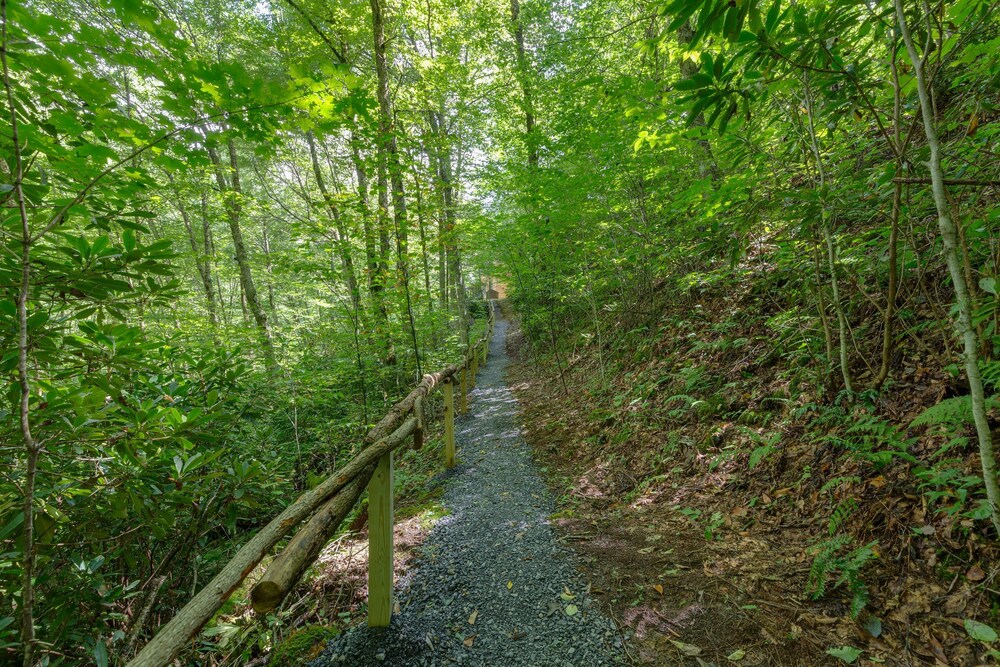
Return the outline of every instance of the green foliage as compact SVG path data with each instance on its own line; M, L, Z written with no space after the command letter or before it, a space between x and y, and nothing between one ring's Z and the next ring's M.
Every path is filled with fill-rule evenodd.
M911 427L926 426L941 426L953 428L973 423L971 400L970 396L966 395L945 399L934 405L924 410L910 422ZM988 408L1000 407L1000 398L992 396L987 399Z
M878 542L871 542L863 546L853 547L853 539L848 535L840 533L818 543L812 546L809 551L814 557L809 573L807 590L816 600L824 596L830 590L835 590L841 587L846 588L851 600L851 615L856 618L868 603L869 598L867 589L861 577L861 571L871 560L877 557L874 548Z
M135 610L153 600L140 643L258 527L301 491L358 450L363 432L425 372L454 361L483 322L480 277L502 282L520 316L529 351L568 383L581 359L597 358L596 391L609 400L608 416L628 415L610 437L615 448L648 426L666 427L665 454L702 438L687 432L716 416L766 428L713 460L746 455L753 470L786 445L774 430L792 404L791 419L806 422L802 438L849 472L822 486L838 494L813 584L856 587L856 573L873 554L839 541L854 502L838 491L877 470L897 465L940 512L980 520L987 512L981 479L968 471L969 399L956 396L927 409L909 425L948 439L930 457L892 416L895 393L933 376L936 356L956 352L947 323L953 298L937 253L934 201L925 183L928 147L917 122L914 79L890 3L687 0L524 3L524 54L506 39L508 4L398 2L388 13L388 62L393 110L381 117L369 3L350 0L316 15L319 6L233 0L168 4L137 0L41 0L7 5L0 203L0 370L6 386L0 408L0 644L15 644L24 565L36 564L38 660L70 664L129 657ZM937 24L963 28L937 35L916 21L917 41L931 48L938 124L948 177L989 181L990 148L998 138L997 12L980 0L942 4ZM969 272L979 286L974 320L987 387L1000 384L996 244L1000 216L988 188L955 185L951 193ZM221 619L202 651L231 634L233 655L252 654L255 633L240 619ZM885 385L876 380L892 269L898 279ZM22 416L41 446L35 479L30 479ZM35 550L26 549L26 515L37 527ZM898 225L890 222L897 182L903 199ZM742 396L746 380L768 385L762 395ZM404 490L413 494L424 471L415 466ZM899 157L893 132L912 125Z
M856 662L859 657L863 654L863 651L852 646L842 646L838 647L833 647L826 650L826 654L836 658L845 663L852 664Z
M986 519L989 515L989 506L984 494L982 477L965 473L964 461L960 459L942 458L928 465L914 467L914 473L930 505L937 511L949 516L958 515L974 519Z
M472 74L456 57L463 22L476 8L450 8L433 40L441 68L404 87L405 106L440 109L443 126L414 128L400 153L409 217L395 201L389 218L375 212L380 155L386 149L374 111L375 72L331 62L330 50L301 15L280 4L228 0L164 5L143 0L46 0L5 5L0 202L0 372L5 380L0 420L0 651L20 652L20 621L24 570L33 566L35 662L56 665L127 660L244 542L311 483L357 452L366 429L425 372L456 362L488 312L478 296L478 279L460 259L469 212L451 202L457 186L444 184L444 168L461 169L454 127L455 105L432 80L458 84ZM223 650L247 658L259 641L259 629L232 603L207 630L197 651ZM326 27L358 54L373 43L368 3L347 3ZM22 430L22 416L41 449L34 454Z
M917 439L907 437L904 430L872 412L867 408L857 408L849 410L834 406L816 408L816 414L810 422L810 426L818 431L834 427L834 431L819 437L820 442L841 448L853 458L870 463L877 469L881 469L895 460L915 461L908 451L915 443ZM804 414L808 411L803 409L798 414Z
M990 626L972 619L966 619L963 623L969 638L988 644L992 644L998 640L998 633Z
M821 494L827 493L847 484L855 484L861 482L861 476L839 476L830 479L824 483L819 492Z
M722 539L722 536L718 534L719 529L724 525L725 521L723 514L720 512L713 512L706 525L704 533L705 539L709 541L717 539Z
M782 436L780 432L761 432L745 427L740 427L740 431L749 437L754 446L750 453L748 461L748 469L753 470L775 452L779 450L779 445Z
M828 533L831 538L837 535L846 525L848 520L857 508L857 501L852 498L847 498L837 504L829 520L828 527Z

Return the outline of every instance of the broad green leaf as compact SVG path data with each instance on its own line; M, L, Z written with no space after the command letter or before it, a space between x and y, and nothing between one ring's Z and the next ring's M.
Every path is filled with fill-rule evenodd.
M852 664L862 655L863 651L851 646L842 646L827 649L826 653L848 664Z
M998 633L990 626L972 619L966 619L964 622L965 629L970 638L986 643L992 643L998 640Z

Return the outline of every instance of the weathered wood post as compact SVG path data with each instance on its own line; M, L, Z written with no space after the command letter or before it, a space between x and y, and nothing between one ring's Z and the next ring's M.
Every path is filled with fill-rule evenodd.
M471 387L474 388L476 384L476 377L478 373L479 359L479 349L475 347L472 360Z
M459 398L459 414L465 414L467 411L467 401L468 373L467 369L464 365L461 371L460 393Z
M393 494L393 455L391 451L379 458L374 474L369 484L369 508L368 627L385 627L389 625L392 613L394 529Z
M454 384L451 378L447 378L444 382L444 408L445 468L454 468L455 462L454 417L455 419L453 390Z
M424 442L424 428L425 430L424 418L423 397L418 395L414 402L413 412L417 421L413 439L413 449L418 450L422 449Z

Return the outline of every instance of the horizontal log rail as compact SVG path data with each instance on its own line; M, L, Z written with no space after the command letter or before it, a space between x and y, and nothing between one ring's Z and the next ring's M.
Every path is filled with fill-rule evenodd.
M476 342L468 347L461 363L424 376L421 382L404 398L393 406L365 437L362 451L312 489L303 493L250 539L223 567L171 620L167 622L129 663L126 667L165 667L170 664L275 546L297 526L301 526L283 550L276 556L251 592L252 607L259 613L270 612L281 603L360 499L366 487L369 491L369 625L383 627L391 621L393 578L393 453L412 436L415 450L422 446L426 424L423 412L425 401L440 385L444 387L444 465L450 469L455 461L453 384L460 384L459 413L466 412L466 390L474 384L480 361L486 361L495 323L495 304L490 300L486 331Z

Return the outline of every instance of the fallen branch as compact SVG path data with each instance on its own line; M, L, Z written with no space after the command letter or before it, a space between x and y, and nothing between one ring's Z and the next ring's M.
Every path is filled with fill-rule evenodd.
M253 609L260 614L270 612L280 604L308 566L315 561L320 552L357 502L367 485L374 471L374 466L369 466L314 514L310 520L299 529L289 543L271 563L263 576L250 592Z

